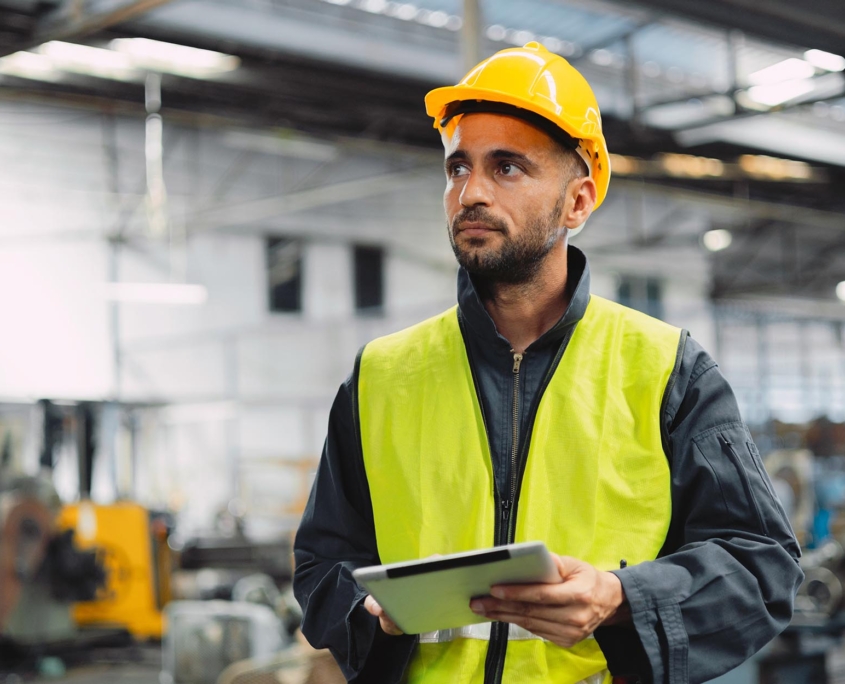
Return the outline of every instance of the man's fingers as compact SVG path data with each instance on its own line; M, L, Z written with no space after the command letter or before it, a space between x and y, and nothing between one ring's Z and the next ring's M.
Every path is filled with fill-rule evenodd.
M381 629L386 633L390 635L397 636L404 633L387 615L378 602L369 594L365 599L363 604L366 610L371 614L379 618Z
M383 610L380 606L371 595L366 596L363 604L365 608L370 614L378 617L383 614Z
M594 612L583 606L562 608L558 605L545 605L541 603L494 600L495 599L476 599L471 602L471 609L478 614L494 620L513 622L515 618L534 618L580 629L590 628L595 620ZM500 617L504 615L507 619Z
M568 605L573 602L572 592L562 583L557 584L526 584L496 585L491 590L491 596L502 600L549 604L561 606Z
M404 632L389 618L385 616L381 616L379 619L382 630L386 633L390 635L395 636L402 635Z
M504 612L495 612L485 616L491 619L499 621L518 625L536 635L566 648L570 647L586 638L590 633L582 628L560 623L556 621L544 619L543 617L534 615L530 616Z

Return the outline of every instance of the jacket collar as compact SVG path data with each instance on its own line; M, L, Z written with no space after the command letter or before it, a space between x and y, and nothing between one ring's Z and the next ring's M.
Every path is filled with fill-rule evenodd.
M569 244L567 253L568 265L567 290L570 296L570 302L567 309L555 325L530 345L528 349L534 349L548 345L559 344L563 337L584 317L590 297L590 282L589 265L583 251ZM472 281L471 277L463 268L459 268L458 277L458 302L461 314L471 332L485 341L510 346L507 340L499 334L492 319L485 308Z

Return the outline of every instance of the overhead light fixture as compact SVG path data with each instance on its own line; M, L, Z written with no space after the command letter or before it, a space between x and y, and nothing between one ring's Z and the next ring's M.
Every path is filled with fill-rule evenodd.
M59 41L51 41L42 45L37 49L38 53L49 58L56 69L113 80L130 81L138 80L142 75L128 57L111 50Z
M409 21L414 20L418 14L419 10L416 6L410 3L404 3L395 8L392 15L402 20Z
M798 58L790 58L752 73L748 77L748 83L753 86L762 86L800 79L804 79L812 77L815 73L815 69L813 65L806 61Z
M17 52L0 59L0 74L33 80L56 82L62 78L62 72L56 69L51 59L46 56L30 52Z
M807 79L793 80L767 85L762 85L754 86L748 89L747 94L752 101L768 107L774 107L780 105L807 94L813 91L815 86L812 79Z
M50 41L30 52L20 52L0 58L0 73L27 79L56 82L60 80L65 73L71 73L113 80L132 82L142 82L148 72L165 73L199 79L212 79L237 69L241 63L238 57L217 52L142 38L113 39L107 48L96 47L60 41Z
M105 299L112 302L178 305L199 305L207 302L208 294L205 286L193 284L169 283L141 283L117 282L115 283L104 283L103 290Z
M729 247L732 241L732 235L728 230L722 229L714 229L704 233L702 237L702 241L706 249L712 252L716 252L721 251Z
M238 57L218 52L144 38L120 38L109 41L110 52L120 55L137 69L167 73L200 79L213 77L236 70L241 63Z
M813 66L831 72L837 72L845 70L845 57L836 54L815 49L811 49L804 52L804 59Z
M778 158L765 155L740 155L738 162L739 166L743 172L752 177L761 179L778 181L789 180L811 180L814 176L813 168L805 162L794 160Z
M838 283L835 290L837 298L844 302L845 302L845 281L841 281L843 282Z
M637 174L641 171L642 160L630 156L614 154L610 154L610 164L613 173L625 176Z
M672 176L693 178L718 177L724 175L724 165L721 160L684 154L668 153L660 155L660 162L667 173Z

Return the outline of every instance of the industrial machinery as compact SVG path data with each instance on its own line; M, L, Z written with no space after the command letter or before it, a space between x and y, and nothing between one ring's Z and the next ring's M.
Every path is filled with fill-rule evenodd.
M121 626L138 639L161 638L163 627L162 609L170 599L170 554L167 544L168 527L162 519L151 515L146 508L131 502L120 502L109 505L101 505L86 501L65 506L58 517L57 525L60 529L73 530L80 546L94 553L106 570L106 582L91 599L74 605L73 616L77 624L84 626Z
M76 624L72 617L72 602L92 599L105 580L105 570L94 553L78 549L73 531L61 531L55 523L59 507L59 498L49 479L38 477L21 477L0 488L0 640L6 648L39 647L72 639L76 633Z

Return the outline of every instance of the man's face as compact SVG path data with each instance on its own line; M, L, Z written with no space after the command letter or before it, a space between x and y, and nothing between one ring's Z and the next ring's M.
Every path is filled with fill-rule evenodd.
M445 168L447 179L444 201L450 241L458 262L470 273L493 282L521 283L530 280L537 272L545 258L564 234L561 218L565 202L564 191L571 172L557 145L544 132L519 119L499 114L476 113L463 116L446 148Z

